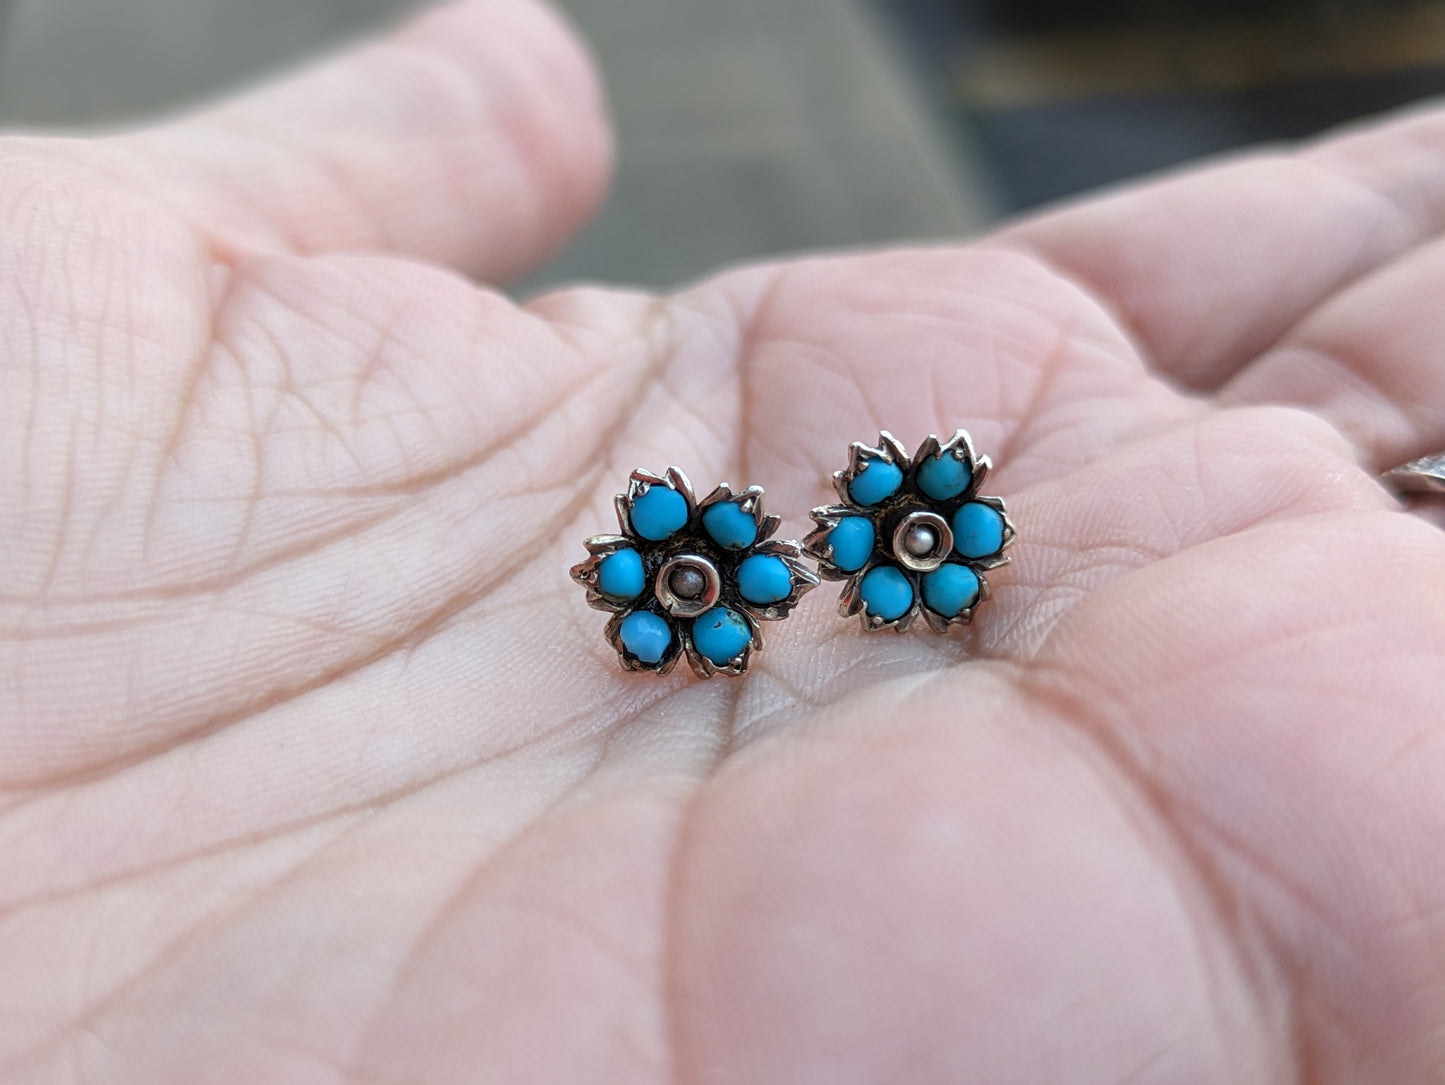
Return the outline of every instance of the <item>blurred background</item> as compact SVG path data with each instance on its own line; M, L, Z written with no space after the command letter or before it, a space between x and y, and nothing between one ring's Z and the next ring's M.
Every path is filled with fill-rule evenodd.
M1389 0L561 0L592 43L608 79L620 137L619 173L611 205L581 239L525 289L581 277L666 286L734 261L785 251L970 234L1004 215L1209 153L1263 141L1291 139L1445 89L1445 4ZM403 16L417 0L0 0L0 120L11 126L111 124L207 97Z

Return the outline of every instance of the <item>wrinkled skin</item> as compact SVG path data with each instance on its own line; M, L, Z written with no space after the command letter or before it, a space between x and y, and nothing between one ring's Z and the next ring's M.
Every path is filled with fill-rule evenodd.
M611 150L589 65L563 26L524 0L463 3L289 83L144 132L84 141L13 138L0 147L0 1073L6 1082L1399 1083L1439 1081L1445 1048L1445 535L1376 484L1377 470L1445 445L1445 113L1426 110L1288 153L1257 154L1067 209L964 246L799 260L734 271L665 298L587 287L516 305L491 288L560 244L601 199ZM1021 538L975 626L949 637L866 635L834 614L832 584L809 596L740 681L622 675L568 570L585 535L615 529L610 500L632 467L679 465L701 485L762 483L795 538L852 441L888 427L909 445L961 424L993 458Z

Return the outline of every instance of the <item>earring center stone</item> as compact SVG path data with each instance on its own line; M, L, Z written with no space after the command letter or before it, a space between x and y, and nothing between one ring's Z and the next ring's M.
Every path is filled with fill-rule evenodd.
M916 557L926 557L936 548L937 536L933 529L926 524L916 523L909 526L904 539L904 547L908 553Z
M892 538L892 548L895 559L906 568L919 572L931 571L941 565L946 558L953 544L951 527L942 516L926 510L917 510L903 517L895 527Z
M695 600L702 594L706 586L706 578L695 566L683 565L674 569L670 575L668 584L673 594L680 600Z
M695 554L681 554L668 559L659 569L654 583L657 599L672 616L680 618L694 618L712 608L717 602L721 592L721 579L718 570L709 559Z

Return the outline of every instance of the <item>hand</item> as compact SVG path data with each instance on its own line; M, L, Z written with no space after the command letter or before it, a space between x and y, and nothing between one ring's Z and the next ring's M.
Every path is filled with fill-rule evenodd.
M93 140L7 139L0 182L0 561L0 1073L7 1081L216 1082L1427 1082L1445 1059L1445 536L1383 492L1376 471L1444 445L1445 113L1428 110L1289 154L1261 154L1074 207L967 246L796 261L735 271L667 298L588 287L518 305L457 273L500 282L556 246L600 199L609 144L587 63L556 22L524 0L448 6L397 37L271 90L143 133ZM889 427L908 444L961 424L991 457L1021 537L974 627L950 637L865 635L833 613L831 584L809 596L740 681L624 675L569 572L632 467L680 465L701 485L760 483L796 538L850 442Z

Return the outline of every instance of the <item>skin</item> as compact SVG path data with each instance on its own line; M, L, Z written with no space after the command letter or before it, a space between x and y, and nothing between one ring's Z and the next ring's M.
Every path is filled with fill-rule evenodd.
M1369 1083L1435 1082L1445 1061L1445 534L1378 486L1377 471L1445 445L1445 111L1424 109L1297 149L1257 153L1073 206L970 244L788 261L729 272L664 298L589 286L518 304L490 288L554 250L600 201L611 150L589 62L556 18L523 0L461 3L297 79L157 128L88 140L8 137L0 161L0 1068L6 1082ZM700 485L761 483L794 538L853 441L887 426L909 446L961 424L991 457L1021 537L975 625L949 637L865 635L833 613L831 584L810 595L739 681L623 675L568 571L586 535L615 529L610 501L632 467L679 465Z

